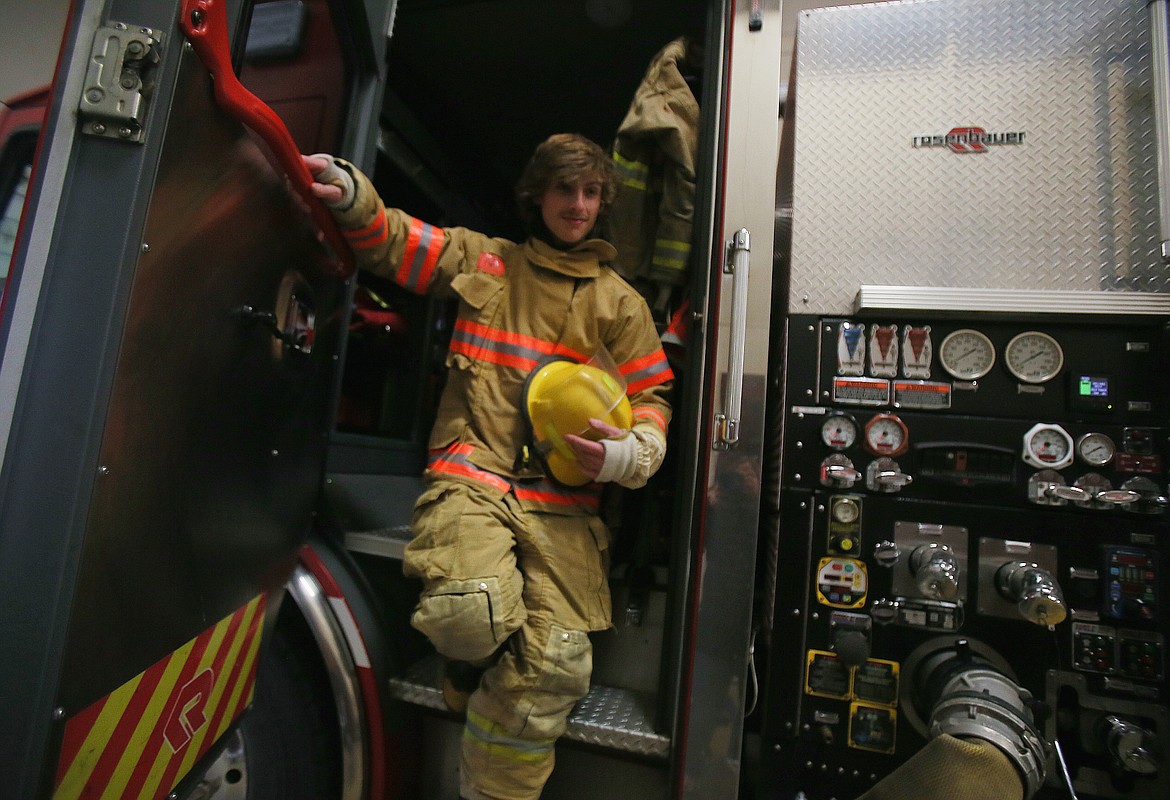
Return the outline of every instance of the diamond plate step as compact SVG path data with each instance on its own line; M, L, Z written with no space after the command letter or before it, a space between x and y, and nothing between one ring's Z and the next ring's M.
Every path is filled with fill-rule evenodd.
M670 753L670 738L654 731L651 721L654 716L654 700L651 694L613 687L592 686L589 692L571 712L565 738L575 741L647 757L666 759ZM404 676L389 680L391 695L399 700L440 712L450 713L442 700L441 687L444 661L436 655L422 660L411 667Z

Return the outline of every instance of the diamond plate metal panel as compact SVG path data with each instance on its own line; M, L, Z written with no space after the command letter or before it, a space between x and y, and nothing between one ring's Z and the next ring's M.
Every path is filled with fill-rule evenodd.
M653 725L655 704L652 695L623 688L591 685L588 693L574 708L568 720L565 738L571 740L648 757L665 758L670 756L671 738L655 731ZM438 655L426 658L410 667L404 676L391 678L389 682L390 695L400 700L444 713L451 713L442 699L443 659Z
M847 315L861 284L1096 292L1165 292L1170 273L1160 262L1150 46L1145 4L1134 0L923 0L808 10L799 16L795 88L790 311ZM936 137L975 127L995 138L982 152L955 152L947 146L916 146L915 137Z

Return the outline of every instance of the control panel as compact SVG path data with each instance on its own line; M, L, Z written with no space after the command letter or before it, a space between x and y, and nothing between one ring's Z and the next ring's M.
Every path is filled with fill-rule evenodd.
M1166 610L1169 426L1166 327L1160 320L964 317L826 318L795 316L790 319L780 478L780 552L774 638L804 643L798 655L774 660L774 685L793 687L773 698L770 732L779 753L777 779L802 792L819 785L828 797L856 797L923 747L939 730L967 736L973 727L1010 752L1028 788L1042 796L1068 796L1061 770L1082 797L1155 799L1170 796L1170 703L1165 686L1170 612ZM977 683L994 702L960 703Z

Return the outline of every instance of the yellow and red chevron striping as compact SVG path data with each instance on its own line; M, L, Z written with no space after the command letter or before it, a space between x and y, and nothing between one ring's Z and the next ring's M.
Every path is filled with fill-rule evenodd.
M262 594L70 719L66 724L55 782L54 800L81 798L138 798L142 800L165 797L252 701L259 647L267 596Z

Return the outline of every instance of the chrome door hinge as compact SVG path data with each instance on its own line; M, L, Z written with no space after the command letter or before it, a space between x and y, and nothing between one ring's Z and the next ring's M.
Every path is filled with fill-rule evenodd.
M161 34L153 29L113 21L95 32L78 111L82 133L140 143L145 139L144 122L154 83L154 72L160 60Z

